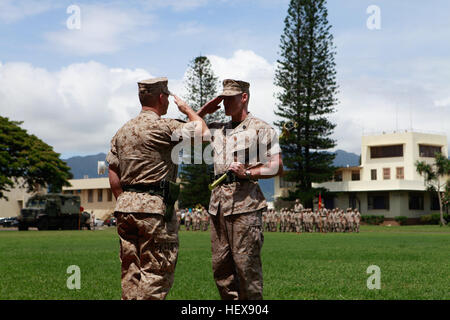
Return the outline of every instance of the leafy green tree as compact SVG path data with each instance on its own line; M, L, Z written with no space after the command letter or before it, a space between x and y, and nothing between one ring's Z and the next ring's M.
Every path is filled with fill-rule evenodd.
M217 96L217 89L218 79L213 73L209 59L204 56L198 56L192 60L187 70L185 83L187 91L185 98L188 104L196 111L200 108L207 102ZM210 173L211 168L205 163L197 164L194 163L194 149L192 145L191 154L191 164L182 164L181 169L180 176L182 188L180 192L179 200L182 207L193 207L197 204L201 204L206 208L209 206L210 192L208 188L210 181ZM206 123L217 121L223 121L225 117L223 110L221 110L205 117ZM206 145L203 145L201 151L203 152ZM198 155L200 159L202 155Z
M274 82L281 90L276 95L279 102L277 110L275 114L283 119L275 123L281 130L285 124L291 130L284 130L287 133L280 136L280 143L283 153L283 163L287 168L285 178L288 181L298 182L293 192L289 192L288 201L299 197L307 207L312 207L313 199L320 192L311 187L313 182L319 183L329 180L334 172L333 161L336 154L324 151L336 147L336 142L330 138L336 125L327 120L327 116L335 111L334 107L338 102L336 96L338 87L336 82L335 59L335 49L328 19L325 0L291 0L285 20L284 32L281 37L280 52L281 57L278 61Z
M440 221L442 226L446 224L444 217L444 208L448 205L450 198L450 160L446 157L440 153L435 153L435 164L428 164L424 161L416 161L416 169L418 173L424 177L425 182L428 191L436 193L438 197L440 209ZM447 181L443 183L443 181L447 176Z
M50 192L60 192L63 186L70 186L68 179L73 177L67 164L59 158L60 154L54 152L52 147L48 145L34 135L28 134L26 130L22 129L20 126L23 122L11 121L7 118L0 116L0 198L7 198L4 194L17 184L22 187L27 187L28 192L36 191L38 186L49 186Z

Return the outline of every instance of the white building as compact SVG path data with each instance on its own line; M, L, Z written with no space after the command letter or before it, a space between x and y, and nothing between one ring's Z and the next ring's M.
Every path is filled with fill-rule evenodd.
M336 170L333 181L313 185L313 187L323 187L329 190L331 195L324 198L324 203L327 208L340 208L345 209L349 207L357 208L365 215L383 215L387 218L393 218L397 216L406 216L410 218L418 218L422 215L432 213L439 212L439 205L437 197L426 191L423 177L417 173L415 165L416 161L424 161L430 164L434 163L434 152L440 152L445 155L449 155L446 135L430 134L404 131L391 133L363 136L361 147L361 165L356 167L346 167ZM293 184L278 178L275 181L275 197L286 195L288 190Z
M25 206L27 202L30 197L37 193L47 193L46 189L40 186L36 186L36 192L29 193L26 188L20 187L22 180L20 179L19 183L16 183L14 187L9 191L4 193L8 200L4 198L0 200L0 218L7 217L14 217L19 215L21 209Z
M84 210L95 215L95 217L104 220L113 214L116 200L111 191L109 182L109 178L89 178L85 179L75 179L69 180L71 187L63 187L63 193L76 195L80 196L80 204Z
M63 187L63 193L68 194L80 195L80 203L84 210L95 215L95 217L103 220L111 216L114 212L116 201L110 187L109 178L88 178L84 179L75 179L69 180L71 187ZM175 209L178 209L178 201L175 204Z

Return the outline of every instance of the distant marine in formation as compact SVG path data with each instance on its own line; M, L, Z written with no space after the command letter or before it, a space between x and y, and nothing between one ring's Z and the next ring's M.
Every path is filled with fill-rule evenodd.
M297 198L294 209L283 208L278 211L271 209L264 213L263 217L264 231L271 232L288 232L305 233L320 232L324 233L331 232L360 232L360 227L361 215L358 209L347 208L345 212L341 208L313 210L308 208L306 210Z

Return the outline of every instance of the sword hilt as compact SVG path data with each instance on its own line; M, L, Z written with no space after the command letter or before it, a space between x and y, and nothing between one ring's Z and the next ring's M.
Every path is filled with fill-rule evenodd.
M213 183L209 184L209 190L211 191L216 187L223 181L226 179L227 175L227 173L224 173L221 177L214 181Z

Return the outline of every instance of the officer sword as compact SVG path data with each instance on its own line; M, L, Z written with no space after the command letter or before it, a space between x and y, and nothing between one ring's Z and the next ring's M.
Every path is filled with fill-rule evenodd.
M209 184L209 190L211 191L216 187L223 181L226 179L227 175L227 173L224 173L223 175L213 182L214 183Z

